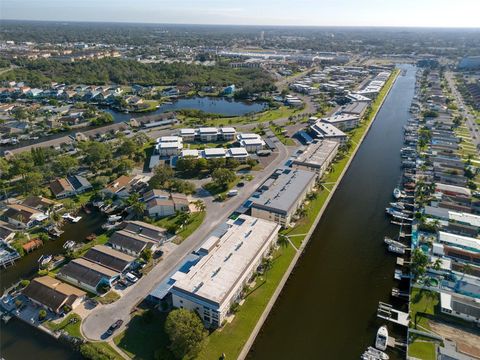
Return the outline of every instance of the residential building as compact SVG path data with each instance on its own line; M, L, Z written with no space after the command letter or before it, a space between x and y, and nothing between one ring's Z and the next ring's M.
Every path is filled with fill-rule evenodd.
M113 282L119 277L120 273L111 269L83 258L78 258L71 261L60 269L57 277L73 285L95 294L98 294L100 287L112 286Z
M161 157L168 157L176 155L180 153L183 148L183 141L181 137L173 136L164 136L158 139L157 138L157 143L155 147L155 152Z
M160 244L154 241L140 233L136 233L126 230L119 230L114 233L108 241L112 248L120 251L135 257L139 257L143 250L148 249L155 251Z
M131 192L137 192L146 187L148 183L149 177L141 175L123 175L119 177L119 178L107 185L108 186L101 191L108 196L117 196L121 198L125 198L129 196Z
M69 176L65 178L60 178L55 180L51 182L49 187L53 194L57 199L60 199L77 195L89 190L93 187L85 177L77 175Z
M32 302L53 312L59 314L63 312L65 306L73 310L85 299L87 294L83 291L50 276L41 276L33 279L26 288L22 291L23 295L29 298Z
M262 260L268 253L277 238L279 226L272 222L244 215L240 215L236 220L229 220L217 228L205 241L198 252L204 255L186 272L178 271L172 277L173 285L170 291L172 295L172 302L174 307L187 309L198 312L206 327L211 328L219 327L227 316L232 305L240 300L244 287L261 264Z
M339 129L343 131L347 131L352 129L358 126L360 121L360 119L359 115L345 114L338 114L333 116L321 119L321 122L332 125Z
M301 206L306 196L314 187L316 175L314 172L288 168L280 168L275 171L257 190L249 200L251 201L251 214L255 217L273 221L285 227L289 226L295 213Z
M295 159L291 162L291 167L295 169L306 170L311 171L316 173L318 178L321 178L328 167L335 157L338 151L339 143L335 141L325 140L317 140L305 148L305 150Z
M83 258L95 263L101 265L118 272L123 272L130 267L135 260L135 257L129 255L104 245L97 245L87 251Z
M471 298L448 293L440 292L440 308L442 313L459 318L466 321L475 323L480 325L480 302L477 301Z
M29 228L43 221L49 217L40 211L21 204L11 204L7 206L7 210L4 212L3 217L8 223L18 228L23 228L21 229Z
M325 139L337 141L342 145L346 143L348 139L347 135L342 131L331 124L325 123L320 120L314 124L310 126L310 130L313 135L321 139Z
M253 153L255 152L263 149L265 145L265 142L260 135L253 133L242 133L237 135L237 140L243 148L244 147L249 153Z
M147 192L143 195L143 199L146 204L146 210L149 216L158 218L163 217L174 215L178 211L184 212L185 211L189 211L189 201L188 197L184 194L178 193L169 193L158 189L154 189Z

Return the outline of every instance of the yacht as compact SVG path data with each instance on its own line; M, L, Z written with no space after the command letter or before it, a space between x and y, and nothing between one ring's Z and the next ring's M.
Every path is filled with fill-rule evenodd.
M405 195L398 187L393 190L393 196L397 199L399 199L405 196Z
M384 352L374 348L375 347L370 346L366 350L361 357L362 360L388 360L389 356L385 353Z
M376 349L383 351L386 350L388 341L388 332L387 327L384 325L378 329L375 344Z

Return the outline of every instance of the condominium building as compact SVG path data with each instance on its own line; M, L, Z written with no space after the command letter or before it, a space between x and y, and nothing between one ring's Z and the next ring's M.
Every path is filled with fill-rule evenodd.
M171 289L173 307L183 308L198 312L206 327L213 328L219 327L224 321L227 316L232 305L240 300L242 291L265 257L276 240L280 226L272 222L241 214L236 220L229 220L215 229L209 236L198 251L202 258L186 272L179 271L175 273L171 279L174 283Z
M312 191L315 183L316 173L309 171L287 168L280 168L275 171L257 190L250 199L251 203L251 212L252 216L276 222L284 227L288 227L291 223L292 217L302 204L307 194Z
M338 151L339 143L335 141L325 140L318 140L305 148L305 149L297 158L292 161L291 167L295 169L306 170L317 173L317 177L321 177L335 157Z

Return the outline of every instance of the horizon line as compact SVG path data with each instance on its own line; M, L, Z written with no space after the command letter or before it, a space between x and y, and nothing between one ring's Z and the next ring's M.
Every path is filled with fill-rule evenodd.
M193 23L171 22L151 22L149 21L141 22L125 20L117 20L113 21L107 20L102 21L96 20L58 20L52 19L48 20L42 19L17 19L9 18L5 19L0 17L0 21L34 22L40 22L47 23L51 22L62 23L86 23L109 24L121 24L144 25L168 25L191 26L214 26L247 27L294 28L373 28L396 29L433 29L456 30L480 30L480 27L470 26L463 27L457 26L423 26L419 25L415 26L401 25L392 26L386 25L304 25L296 25L288 24L284 25L260 24L235 24L213 23Z

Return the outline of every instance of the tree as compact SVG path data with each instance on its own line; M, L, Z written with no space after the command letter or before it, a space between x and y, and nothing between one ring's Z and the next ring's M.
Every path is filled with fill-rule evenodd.
M201 349L205 339L206 339L207 333L199 316L194 312L184 309L176 309L169 314L166 320L165 327L165 331L169 337L170 341L170 349L177 359L194 359Z
M74 169L78 167L78 160L74 157L67 155L59 155L55 160L53 164L53 169L56 175L59 176L67 176L71 174Z
M47 312L43 309L42 308L39 312L38 317L39 320L42 320L46 318L47 314Z
M170 181L174 176L174 172L171 168L166 166L161 165L154 168L154 174L152 177L149 182L149 185L151 189L162 188L164 188L166 182Z
M411 271L414 277L414 279L417 279L425 274L428 263L429 265L428 257L421 249L417 248L413 251L411 261Z
M192 203L194 204L194 205L197 210L197 211L202 212L206 210L206 208L205 204L202 200L198 200Z
M148 263L152 258L152 250L150 249L144 249L141 253L140 257L146 262Z
M284 248L287 248L289 244L289 240L287 236L283 234L280 234L278 235L277 244L280 246Z
M229 183L234 181L236 179L236 175L234 171L224 168L218 168L213 171L212 175L212 179L214 183L223 188L227 188Z
M132 193L126 201L127 205L129 206L133 213L136 218L140 218L144 215L146 207L145 203L144 202L140 200L140 196L136 193Z

